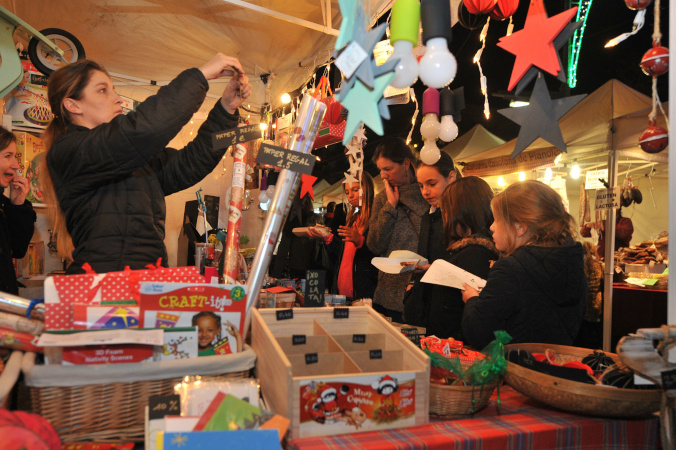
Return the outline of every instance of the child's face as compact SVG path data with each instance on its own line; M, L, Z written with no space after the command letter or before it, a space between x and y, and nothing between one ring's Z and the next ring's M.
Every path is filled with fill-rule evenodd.
M496 219L490 227L493 234L493 239L495 243L496 248L500 251L506 251L508 247L508 229L505 223Z
M220 331L220 327L218 327L215 320L212 317L204 316L199 318L197 322L198 330L198 345L200 350L206 349L210 347L214 339Z

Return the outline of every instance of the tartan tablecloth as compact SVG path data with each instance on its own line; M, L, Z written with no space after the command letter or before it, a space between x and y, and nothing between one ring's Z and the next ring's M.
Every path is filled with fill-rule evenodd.
M312 449L341 449L350 448L374 450L405 449L454 450L467 449L490 450L521 450L576 449L639 450L660 448L659 420L656 416L640 419L619 419L597 418L575 415L555 410L531 400L507 386L500 387L500 414L497 410L497 391L493 394L487 407L472 418L449 420L433 420L427 425L408 428L290 440L286 447L293 450Z

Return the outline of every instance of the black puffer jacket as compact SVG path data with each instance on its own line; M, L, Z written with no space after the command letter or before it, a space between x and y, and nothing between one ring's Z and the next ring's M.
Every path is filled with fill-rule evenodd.
M15 205L11 204L10 200L0 192L0 291L18 295L18 287L14 268L12 258L21 258L25 255L34 232L34 224L36 220L36 215L30 202L26 200L22 205Z
M164 244L166 208L164 197L194 185L215 169L226 149L212 150L212 133L237 126L237 117L228 113L218 101L199 130L196 138L180 151L166 147L199 108L205 98L209 85L199 69L189 69L139 105L135 112L115 117L112 121L92 129L70 124L66 134L57 139L47 155L47 165L75 247L73 254L74 262L68 269L69 274L81 272L81 267L86 261L99 273L125 269L127 265L134 269L142 268L161 257L163 265L167 265L167 252Z
M493 331L505 330L513 337L512 343L523 343L527 342L572 345L577 334L584 314L587 291L587 282L584 270L584 250L578 242L567 246L549 247L527 245L519 248L509 256L497 261L490 270L485 287L479 295L468 300L463 313L462 330L466 344L480 350L494 339Z

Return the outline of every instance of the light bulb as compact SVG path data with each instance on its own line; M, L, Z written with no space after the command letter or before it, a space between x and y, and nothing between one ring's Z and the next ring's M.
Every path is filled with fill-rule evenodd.
M562 153L560 153L555 157L554 161L554 165L557 166L561 160L562 158Z
M519 176L518 177L519 181L524 181L525 179L525 172L519 172Z
M259 195L258 199L261 205L262 204L266 203L270 200L269 199L265 191L262 191Z
M262 131L265 131L267 128L267 123L263 122L262 121L259 125L259 126Z
M437 118L436 114L430 113L426 114L420 128L420 132L422 136L425 140L436 140L439 135L440 131L440 123Z
M420 152L420 158L423 163L427 165L433 165L439 160L441 156L440 151L436 144L436 140L431 139L429 140L425 140L423 147Z
M505 182L502 176L501 175L498 179L498 186L503 187L505 186Z
M551 168L547 167L545 173L545 177L544 177L546 182L548 183L551 181L552 177L552 172Z
M459 130L453 119L453 115L446 115L441 117L439 137L442 141L446 142L450 142L457 138Z
M571 177L575 179L579 178L580 174L580 170L579 165L575 164L572 166L571 173Z
M390 58L399 59L395 67L395 75L390 84L392 87L400 89L409 87L415 83L418 77L418 63L412 52L413 48L413 44L407 40L400 40L393 44L394 50L390 57Z
M275 188L275 186L273 185L269 185L266 191L268 197L271 198L274 196Z
M452 82L457 72L457 63L454 56L448 50L446 38L441 37L437 37L428 40L426 43L427 49L425 54L420 61L419 69L421 81L428 86L439 90Z
M290 103L291 99L290 95L287 93L283 93L281 97L281 100L283 104L287 104Z

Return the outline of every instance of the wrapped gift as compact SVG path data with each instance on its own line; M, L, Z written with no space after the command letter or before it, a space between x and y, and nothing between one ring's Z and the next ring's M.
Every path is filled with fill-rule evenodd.
M322 76L318 85L315 90L315 96L323 102L327 106L326 113L318 131L317 136L313 145L313 149L322 147L342 141L346 127L346 122L341 113L343 108L341 104L331 95L331 90L329 86L328 79L324 76Z
M103 274L90 273L79 275L73 275L49 277L45 280L44 286L45 300L45 330L73 329L73 304L90 305L98 305L102 302L128 300L139 301L139 293L140 283L148 281L194 283L204 283L204 278L194 266L186 267L146 269L147 270L128 270Z

